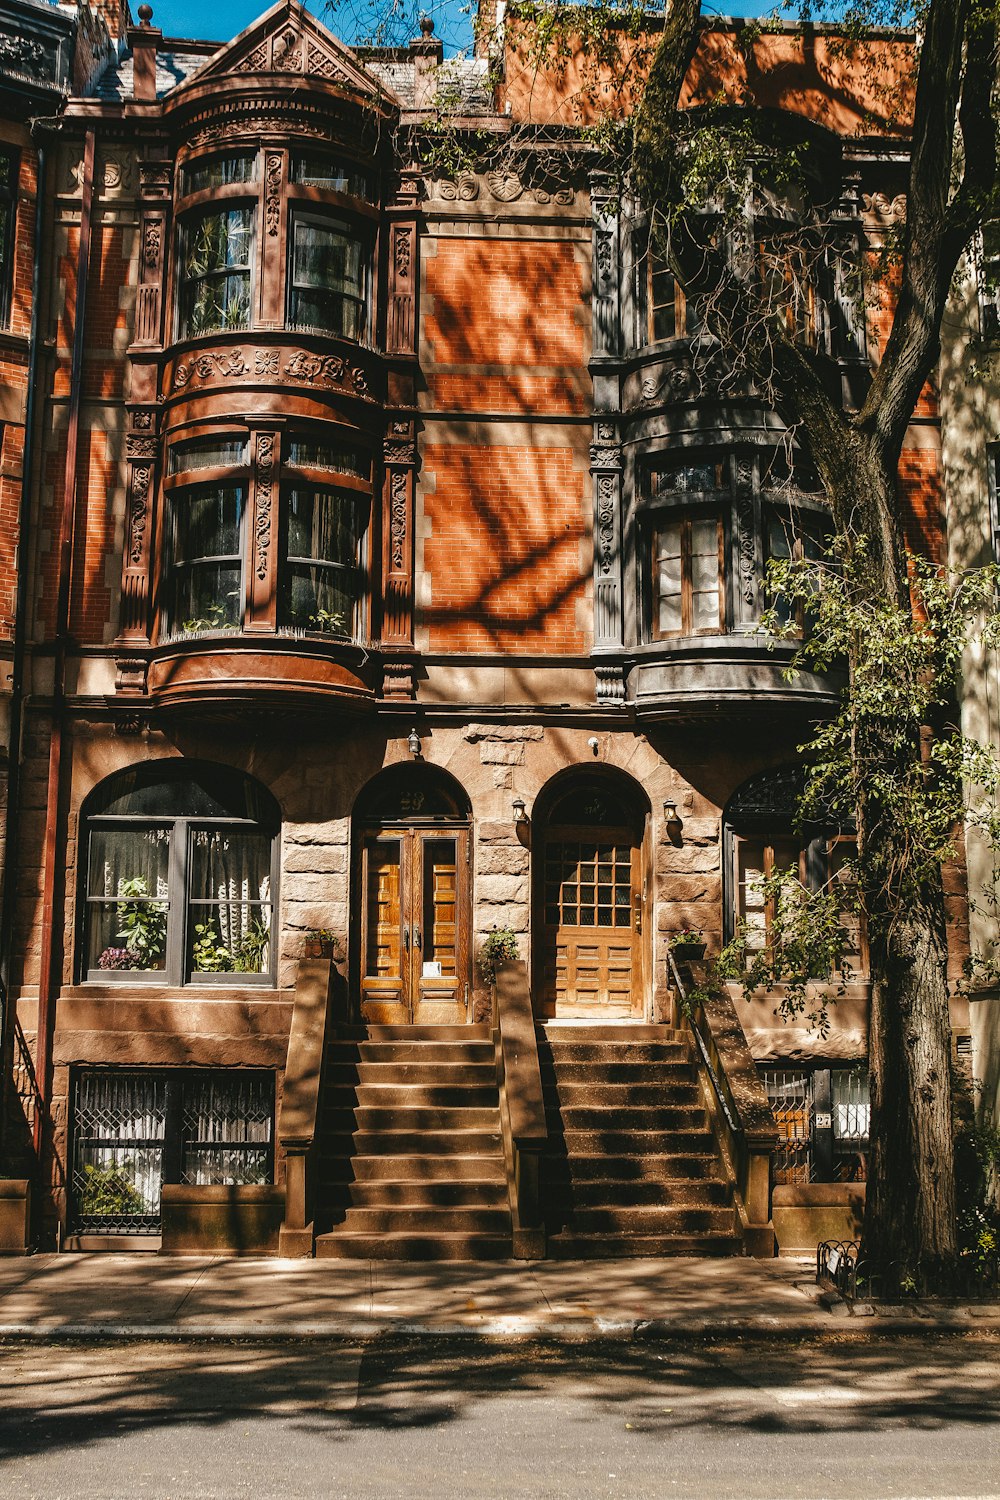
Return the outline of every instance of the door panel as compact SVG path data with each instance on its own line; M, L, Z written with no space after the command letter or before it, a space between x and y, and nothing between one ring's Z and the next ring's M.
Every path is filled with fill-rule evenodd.
M630 1018L643 1015L641 967L641 907L639 877L639 852L635 837L628 829L561 828L546 839L544 875L544 939L543 982L545 1013L562 1017Z
M364 902L361 977L363 1019L400 1024L455 1024L467 1020L468 906L467 829L443 832L414 828L367 836L363 848L362 890Z

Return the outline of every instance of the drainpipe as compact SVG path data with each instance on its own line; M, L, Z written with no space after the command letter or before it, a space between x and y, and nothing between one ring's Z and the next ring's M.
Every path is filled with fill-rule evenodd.
M11 676L7 802L5 822L5 864L0 922L0 1055L3 1065L0 1069L0 1091L12 1083L11 1065L14 1027L14 1003L10 1000L12 955L16 906L16 861L20 803L20 783L23 757L22 734L26 615L27 605L27 566L32 476L34 466L36 391L38 383L41 269L47 161L45 147L40 141L37 150L36 195L31 312L21 489L18 512L18 572L15 597L13 654ZM8 1114L0 1092L0 1150Z
M74 315L74 334L67 425L67 441L63 500L59 531L59 563L53 670L52 717L47 786L42 907L43 925L39 981L35 1068L40 1095L34 1130L34 1146L39 1162L51 1100L53 1030L55 1001L60 984L62 950L61 936L63 925L62 883L65 839L60 817L64 792L63 757L66 652L68 647L73 549L77 507L79 422L91 240L95 150L95 132L91 128L85 136L80 230Z

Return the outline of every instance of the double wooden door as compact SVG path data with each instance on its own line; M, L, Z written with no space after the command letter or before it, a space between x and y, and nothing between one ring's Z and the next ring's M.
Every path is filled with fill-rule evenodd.
M451 1024L469 1019L469 913L468 828L384 827L364 835L361 856L361 1009L363 1020L386 1024Z

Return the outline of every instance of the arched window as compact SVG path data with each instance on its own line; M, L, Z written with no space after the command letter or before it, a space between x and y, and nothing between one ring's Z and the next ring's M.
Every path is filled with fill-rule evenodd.
M724 852L726 887L725 929L728 941L741 921L746 924L749 948L767 947L776 913L776 902L764 883L778 871L787 871L789 888L797 884L809 891L833 889L848 878L848 865L856 849L853 829L837 830L814 827L796 830L796 816L802 789L802 772L796 768L785 768L758 774L740 787L727 805L724 830ZM867 969L859 918L845 905L841 920L848 938L844 961L859 975Z
M108 778L89 798L82 817L81 977L104 982L217 983L273 983L278 813L270 796L250 778L226 767L183 763L137 767Z

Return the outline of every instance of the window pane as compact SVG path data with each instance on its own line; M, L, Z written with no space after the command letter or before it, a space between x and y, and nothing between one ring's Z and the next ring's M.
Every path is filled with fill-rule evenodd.
M183 335L195 335L217 329L244 328L249 325L250 301L250 266L253 238L254 211L248 207L204 214L186 224L181 273L181 318Z
M427 840L424 846L422 952L426 961L439 964L441 976L454 976L456 972L456 908L457 868L456 841L452 839Z
M302 437L289 439L286 450L286 463L293 465L328 469L369 479L371 474L371 463L368 455L359 450L343 444Z
M263 973L269 971L271 917L270 894L271 839L266 835L225 829L193 829L191 834L190 915L192 969L199 972Z
M190 632L239 627L243 612L240 537L244 495L243 486L225 485L184 491L173 496L171 504L174 520L173 585L172 628Z
M162 1075L139 1072L85 1072L78 1074L74 1092L74 1128L72 1184L76 1228L80 1230L157 1233L166 1118L167 1086Z
M366 945L368 977L388 979L400 977L401 971L402 947L400 893L400 846L398 842L385 840L373 843L367 851L367 940Z
M176 574L172 621L174 629L192 633L239 628L242 621L243 609L241 571L238 564L201 563L178 569Z
M240 548L240 526L244 492L241 486L225 485L184 492L174 496L175 534L174 561L180 562L206 558L238 555Z
M271 1181L271 1148L274 1101L273 1074L196 1075L183 1081L181 1182L195 1184L259 1184Z
M355 340L363 333L363 255L361 242L344 226L297 219L294 228L291 320L294 324L322 328Z
M103 805L102 811L108 815L147 817L235 817L264 821L256 784L224 767L202 766L185 768L185 775L148 781L141 767L120 773L114 779L114 796Z
M172 474L197 469L240 465L247 462L247 443L245 438L228 439L212 437L174 444L169 451L168 472Z
M187 166L182 170L182 194L188 194L234 183L255 181L257 173L257 154L253 152L228 154L201 161Z
M656 575L657 605L656 623L659 634L678 633L682 630L682 565L681 546L682 522L676 522L660 526L656 535Z
M373 186L371 178L353 163L313 153L293 154L291 161L291 180L296 183L349 194L370 200L373 196Z
M92 828L90 835L87 895L87 968L107 970L162 970L166 963L170 830L166 828L142 829Z
M651 336L654 341L675 337L677 333L675 280L669 269L653 259L651 266L650 293Z
M353 634L354 598L354 581L352 576L341 569L297 563L289 566L282 607L283 622L294 627L348 638Z

